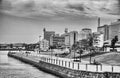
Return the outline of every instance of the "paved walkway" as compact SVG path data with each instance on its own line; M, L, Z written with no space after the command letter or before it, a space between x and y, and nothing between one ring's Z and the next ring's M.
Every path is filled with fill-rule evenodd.
M38 61L40 60L50 63L55 64L57 63L55 62L52 63L51 61L48 62L48 60L43 60L45 59L42 60L41 57L48 58L52 59L61 60L61 62L61 63L57 65L59 65L64 67L64 66L68 68L78 70L90 71L95 72L119 72L120 74L120 67L118 66L114 66L114 67L110 65L101 65L103 66L99 65L89 65L89 62L87 61L83 61L82 59L82 62L74 62L73 59L63 58L53 56L47 55L43 55L33 52L29 53L31 54L27 54L24 52L19 52L15 54L18 56L23 57L27 59L30 58L28 59L32 60L36 62L40 62ZM65 61L67 61L67 66L66 66ZM78 64L79 66L81 68L78 68ZM65 62L62 63L63 60ZM70 61L70 65L69 67L69 63Z

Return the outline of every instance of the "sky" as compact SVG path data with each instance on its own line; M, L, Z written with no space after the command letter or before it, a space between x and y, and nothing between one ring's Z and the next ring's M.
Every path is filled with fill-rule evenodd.
M101 19L101 25L108 24L115 21L120 18L120 8L119 4L120 4L119 0L1 0L0 15L0 43L33 43L38 42L40 34L42 37L43 35L43 29L45 26L46 30L53 31L60 34L64 33L64 29L67 28L68 28L69 31L75 31L75 30L79 32L83 28L91 28L93 32L96 32L97 30L97 25L98 27L97 20L99 16Z

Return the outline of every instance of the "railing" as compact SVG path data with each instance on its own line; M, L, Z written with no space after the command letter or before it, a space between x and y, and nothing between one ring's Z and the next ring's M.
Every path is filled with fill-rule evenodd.
M31 54L29 55L40 57L40 60L48 63L60 66L68 68L75 70L92 71L90 72L111 72L120 73L120 66L105 65L97 65L83 64L85 63L71 61L70 59L63 58L53 57L55 56L51 56L47 55L49 56L45 55L39 55L35 54Z

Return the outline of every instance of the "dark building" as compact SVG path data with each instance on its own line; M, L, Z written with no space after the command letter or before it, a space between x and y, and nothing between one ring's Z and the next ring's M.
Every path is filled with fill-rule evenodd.
M65 37L57 36L51 36L50 41L50 45L53 46L58 46L63 47L61 46L65 45Z
M53 35L55 35L55 32L53 31L46 31L45 27L43 30L44 34L44 39L45 39L50 42L50 37Z

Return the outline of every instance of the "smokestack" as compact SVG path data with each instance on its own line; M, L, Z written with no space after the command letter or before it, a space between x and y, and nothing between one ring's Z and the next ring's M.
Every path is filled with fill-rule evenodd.
M100 16L98 19L98 27L100 27Z

